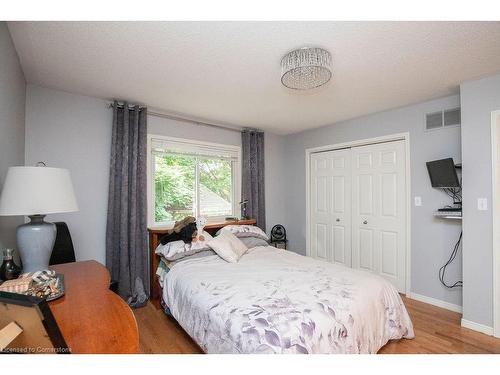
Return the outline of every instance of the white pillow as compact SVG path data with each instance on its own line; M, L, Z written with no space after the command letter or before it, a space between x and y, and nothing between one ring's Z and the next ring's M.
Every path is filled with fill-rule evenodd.
M156 248L155 253L163 257L167 260L171 261L182 258L184 254L190 251L190 244L186 244L181 240L169 242L164 245L161 244Z
M247 252L248 248L242 241L233 234L229 232L224 234L229 241L230 241L232 246L233 246L233 251L237 254L239 258L245 254Z
M197 241L193 243L185 243L181 240L175 241L170 242L164 245L160 244L155 251L155 253L163 257L168 261L173 261L181 259L185 257L190 256L199 252L212 249L208 245L208 241L213 238L208 232L204 232L205 241Z
M237 237L240 238L253 237L262 239L269 242L269 238L263 230L256 226L250 225L229 225L224 227L219 230L218 234L223 234L221 233L229 232L233 234Z
M244 253L248 250L244 243L231 233L229 232L223 232L218 236L209 241L208 244L220 257L228 262L232 263L236 263Z

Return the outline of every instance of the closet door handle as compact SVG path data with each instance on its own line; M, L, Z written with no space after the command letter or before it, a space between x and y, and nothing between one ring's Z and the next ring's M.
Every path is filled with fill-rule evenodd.
M366 220L362 222L364 223L362 224L366 224L364 225L368 224L367 220Z
M336 222L340 222L340 219L338 218L337 217Z

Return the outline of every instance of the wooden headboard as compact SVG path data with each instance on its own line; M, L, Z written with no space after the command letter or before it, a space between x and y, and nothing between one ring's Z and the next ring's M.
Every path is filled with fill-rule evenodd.
M160 256L155 254L155 250L160 243L160 239L169 229L153 228L148 228L149 236L150 260L150 300L156 308L161 308L161 289L158 278L155 274L160 262ZM204 228L205 231L213 235L221 228L228 225L256 225L256 219L247 219L249 220L229 221L218 223L213 223L207 224Z

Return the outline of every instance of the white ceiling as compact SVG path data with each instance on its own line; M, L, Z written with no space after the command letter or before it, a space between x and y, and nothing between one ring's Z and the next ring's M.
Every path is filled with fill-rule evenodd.
M28 82L75 93L108 99L117 98L135 101L169 112L223 124L256 127L282 134L288 134L383 110L457 93L461 82L500 71L500 22L96 22L8 22L9 28ZM284 88L280 82L280 59L286 52L305 45L320 46L329 50L333 58L333 80L322 88L307 92L299 92Z

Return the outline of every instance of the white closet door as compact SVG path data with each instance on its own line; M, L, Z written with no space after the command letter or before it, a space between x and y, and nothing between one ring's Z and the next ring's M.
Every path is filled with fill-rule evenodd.
M345 265L351 267L351 153L349 149L316 153L311 155L311 181L310 222L311 256L328 261Z
M382 276L394 284L400 292L405 292L406 234L406 210L405 199L406 195L405 152L404 141L397 141L352 148L352 175L353 183L352 196L352 261L353 267L374 272Z

